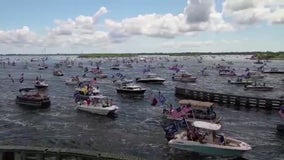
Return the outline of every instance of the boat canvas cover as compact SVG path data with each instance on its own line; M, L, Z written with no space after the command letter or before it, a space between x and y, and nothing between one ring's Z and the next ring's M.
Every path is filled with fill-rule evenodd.
M221 126L220 124L213 123L202 121L194 121L192 124L194 127L208 130L212 130L215 131L220 130Z
M189 105L190 103L191 107L202 108L206 109L209 108L215 104L210 102L205 102L193 100L180 100L179 103L181 105Z

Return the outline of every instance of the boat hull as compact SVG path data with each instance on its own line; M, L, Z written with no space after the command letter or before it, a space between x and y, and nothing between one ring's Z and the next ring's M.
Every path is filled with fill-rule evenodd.
M171 140L170 139L169 144L170 146L177 149L189 151L196 152L208 155L223 156L227 157L228 156L240 156L246 151L236 147L235 148L229 147L227 147L223 145L204 144L198 143L200 142L190 141Z
M89 105L81 104L83 105L78 105L77 108L79 110L84 111L95 114L102 115L107 115L114 114L118 109L119 108L115 105L109 106L111 107L96 107Z
M162 83L166 80L153 80L155 79L151 80L138 79L137 82L141 83L145 83L158 84L164 84Z
M145 89L143 90L132 90L120 89L116 89L117 91L117 93L128 94L134 94L135 95L140 94L138 95L144 94L146 90Z
M25 99L23 98L17 97L16 100L16 104L24 106L31 108L46 108L50 107L50 103L51 105L49 98L48 99L38 100Z

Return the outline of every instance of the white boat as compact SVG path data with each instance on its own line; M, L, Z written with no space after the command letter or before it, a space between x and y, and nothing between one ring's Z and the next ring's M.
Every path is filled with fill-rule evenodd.
M147 83L161 84L166 80L163 78L159 77L155 74L150 72L146 72L148 73L145 73L143 77L140 77L136 78L136 82Z
M253 85L246 85L244 86L244 90L248 90L261 91L270 91L274 89L274 86L269 86L264 83L262 84L258 84L254 83Z
M137 85L132 83L132 84L123 85L120 87L116 88L117 92L118 93L129 94L133 94L138 95L136 94L143 95L145 93L146 89L141 87L142 86Z
M65 80L65 82L66 85L75 85L79 84L80 80L79 82L79 78L75 77L72 77Z
M109 115L113 114L118 110L118 106L113 104L112 105L112 101L106 97L101 95L97 95L90 98L92 98L90 104L87 104L87 103L85 100L83 104L78 104L76 108L79 110L85 111L88 112L95 114L102 115Z
M181 70L177 73L173 73L172 75L172 79L175 80L180 80L182 78L188 77L192 77L192 74L191 74L184 70Z
M171 147L183 150L196 152L208 155L227 156L240 156L246 151L248 151L252 149L250 145L242 141L233 138L222 136L224 135L217 135L217 131L220 130L221 126L220 124L211 123L202 121L195 121L191 124L193 128L175 135L173 139L171 139L168 143ZM198 131L203 131L203 133L202 133Z
M37 79L34 83L34 85L35 87L41 89L49 87L48 86L48 84L42 79L38 80Z
M232 84L243 85L251 85L253 82L249 80L245 80L241 78L238 77L235 81L229 80L228 79L228 83Z
M55 71L54 69L53 75L58 76L63 76L64 75L62 71L58 69L56 69Z
M114 85L119 87L124 86L130 84L134 83L133 82L133 80L129 79L124 79L126 78L122 79L117 79L113 80Z

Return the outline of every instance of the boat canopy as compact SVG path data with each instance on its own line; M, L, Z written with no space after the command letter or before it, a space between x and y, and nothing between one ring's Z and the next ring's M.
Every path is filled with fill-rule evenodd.
M215 131L220 130L221 126L220 124L213 123L202 121L194 121L192 124L194 127L203 129Z
M211 107L215 104L214 103L208 102L199 101L195 100L189 100L183 99L185 100L180 100L179 103L181 105L191 105L191 107L198 108L202 108L206 109Z

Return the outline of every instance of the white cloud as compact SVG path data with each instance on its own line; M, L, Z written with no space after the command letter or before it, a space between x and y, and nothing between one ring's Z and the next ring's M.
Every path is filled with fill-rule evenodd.
M244 24L248 25L253 24L264 22L271 23L283 24L284 22L284 0L225 0L223 4L223 11L225 16L230 18L234 21L239 24Z
M215 10L215 5L212 0L188 0L188 4L184 10L184 12L177 15L169 14L161 15L157 14L153 14L139 15L137 17L129 18L124 19L118 22L111 20L106 20L105 23L109 30L109 36L111 40L117 42L121 42L127 38L133 36L137 35L141 35L153 37L168 38L173 38L177 36L184 35L191 35L197 32L202 31L211 31L215 32L228 31L233 31L233 26L223 20L222 14Z
M213 12L214 9L211 7L215 6L213 5L214 1L210 0L188 0L188 4L184 11L186 16L186 21L189 23L198 23L210 21L209 20L211 12Z
M20 29L13 30L3 31L0 30L0 43L8 45L10 44L15 45L22 46L31 45L37 43L38 43L39 38L36 34L31 31L30 31L29 27L25 26Z

